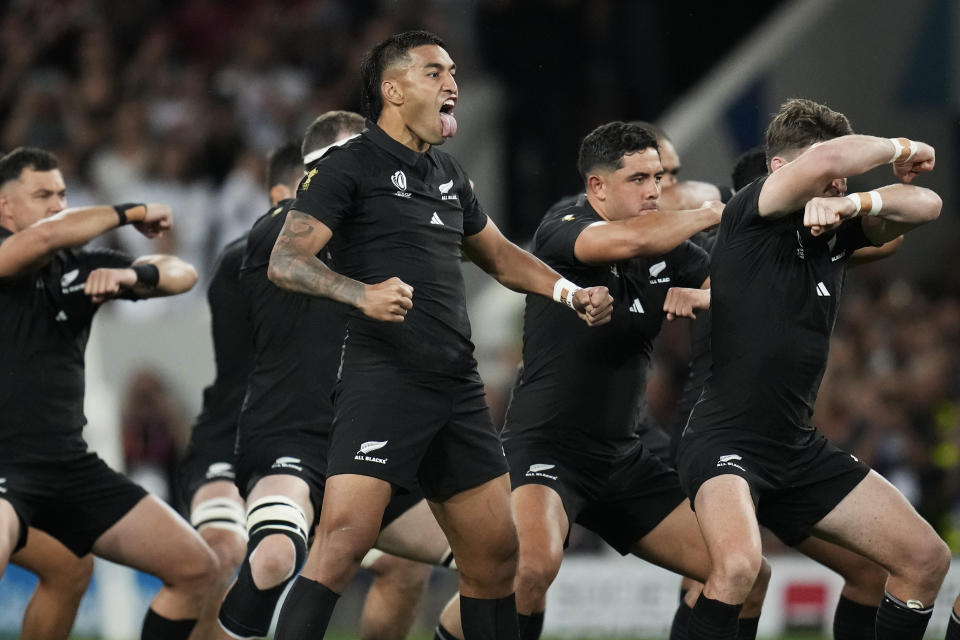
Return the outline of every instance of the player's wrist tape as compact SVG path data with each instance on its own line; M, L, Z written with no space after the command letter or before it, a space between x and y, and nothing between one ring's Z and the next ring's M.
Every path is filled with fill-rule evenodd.
M889 138L889 140L894 146L894 151L888 163L892 163L899 164L907 162L915 155L918 149L918 145L915 141L902 137L898 138Z
M128 219L126 213L130 209L142 206L146 211L146 205L143 203L125 203L113 205L113 208L117 214L119 219L118 226L122 226L128 224Z
M566 305L572 309L574 308L573 299L574 293L582 288L564 278L560 278L555 283L553 291L553 298L555 301Z
M153 264L138 264L131 267L135 272L137 276L137 283L143 285L151 287L156 287L159 282L159 271L157 266Z
M868 192L858 192L846 195L845 197L853 202L856 208L853 215L863 214L876 215L881 211L883 205L882 198L877 190L872 190Z

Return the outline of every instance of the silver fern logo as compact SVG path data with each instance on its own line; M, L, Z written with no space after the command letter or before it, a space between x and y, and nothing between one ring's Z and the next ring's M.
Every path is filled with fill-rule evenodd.
M539 472L554 468L556 466L552 464L532 464L529 469L529 472Z
M366 454L380 449L384 447L389 441L368 441L361 444L360 448L358 453L362 454Z
M367 441L361 444L359 449L354 458L355 460L365 462L371 462L385 465L389 459L366 455L372 452L377 451L383 448L388 444L387 440L384 441Z
M391 181L396 188L401 191L406 191L407 183L406 177L403 172L399 170L393 174L391 178Z

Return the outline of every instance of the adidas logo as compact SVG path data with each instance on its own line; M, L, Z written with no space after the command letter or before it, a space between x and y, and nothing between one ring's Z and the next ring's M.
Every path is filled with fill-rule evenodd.
M434 212L431 218L430 223L435 225L439 225L443 226L444 224L442 220L438 216L437 212Z
M816 286L817 294L820 297L830 297L830 294L823 282L819 282Z
M59 313L55 316L55 320L58 322L64 322L68 320L68 317L66 313L62 310L58 312Z
M638 298L636 298L628 309L632 313L644 314L644 310Z

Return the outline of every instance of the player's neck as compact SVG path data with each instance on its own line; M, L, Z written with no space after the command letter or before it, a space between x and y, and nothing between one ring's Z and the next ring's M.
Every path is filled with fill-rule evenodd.
M424 141L411 130L398 112L394 111L389 111L385 108L378 119L377 124L388 136L405 146L418 153L424 153L430 148L430 144Z
M606 212L605 203L592 194L588 191L586 194L587 201L595 212L606 221L610 222L611 220Z

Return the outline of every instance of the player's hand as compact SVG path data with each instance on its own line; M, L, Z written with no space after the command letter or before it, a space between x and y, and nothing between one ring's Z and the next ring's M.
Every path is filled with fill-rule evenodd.
M92 271L88 276L85 284L84 293L92 298L92 302L99 303L115 297L123 290L133 287L137 282L137 274L132 268L100 268Z
M715 201L709 200L703 202L700 208L703 209L709 209L715 214L716 218L714 225L719 225L725 205L720 201Z
M697 318L693 310L702 309L708 309L710 305L710 289L698 289L679 287L671 287L668 291L664 302L663 309L668 320L673 320L680 317Z
M810 228L812 236L817 236L836 228L846 219L854 215L856 210L854 203L846 197L815 197L807 202L804 212L804 226Z
M894 175L900 180L905 183L911 183L916 176L922 172L929 172L933 170L935 163L935 150L931 145L918 141L914 141L918 147L916 152L912 158L907 162L903 163L893 163L893 169Z
M413 306L413 288L405 283L396 276L380 283L371 285L364 285L364 294L357 307L367 316L374 319L387 322L402 322L407 313Z
M604 324L610 321L613 308L613 299L606 286L594 286L596 287L583 288L576 291L573 296L573 306L578 315L582 319L590 326L596 326Z
M169 206L164 204L152 203L146 205L144 217L140 220L131 223L140 233L149 238L155 238L160 236L163 232L172 228L172 212Z

